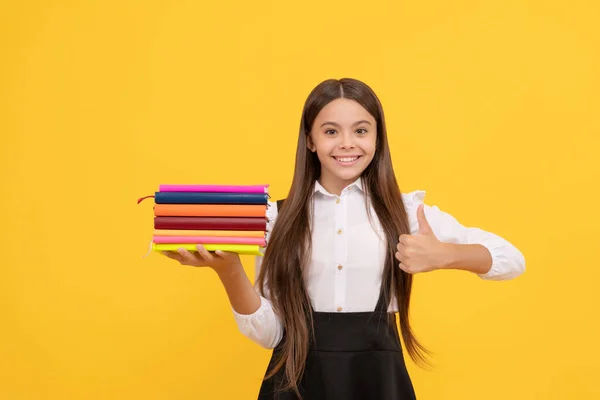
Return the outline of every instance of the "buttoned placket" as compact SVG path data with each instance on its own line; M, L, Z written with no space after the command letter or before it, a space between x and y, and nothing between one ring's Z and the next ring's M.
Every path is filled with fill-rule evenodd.
M334 262L331 267L335 269L334 274L334 299L336 307L336 311L340 312L344 310L346 303L346 283L347 276L345 267L347 250L346 249L347 243L346 223L347 217L347 192L344 190L340 196L336 196L334 204L334 219L335 223L334 242Z

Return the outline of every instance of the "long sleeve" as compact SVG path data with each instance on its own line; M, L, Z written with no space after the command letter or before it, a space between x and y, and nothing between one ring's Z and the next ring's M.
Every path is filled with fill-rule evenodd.
M412 234L417 233L418 225L416 211L419 204L423 202L425 215L438 239L443 242L461 244L479 244L487 248L491 255L492 261L491 269L486 274L476 274L481 278L487 280L506 280L516 278L525 271L525 259L522 253L510 242L494 233L486 231L476 227L467 227L461 224L456 218L434 206L424 204L425 191L415 191L407 195L406 207Z
M251 314L240 314L233 310L233 313L240 332L253 341L265 348L272 349L280 342L283 336L283 326L281 321L274 311L271 303L269 299L268 285L265 285L265 293L261 294L256 288L261 300L261 304L257 311ZM266 239L268 244L269 237L277 215L277 205L273 202L269 202L269 207L267 211L267 217L269 221L267 224L267 234ZM262 261L262 256L255 256L255 283L260 271Z

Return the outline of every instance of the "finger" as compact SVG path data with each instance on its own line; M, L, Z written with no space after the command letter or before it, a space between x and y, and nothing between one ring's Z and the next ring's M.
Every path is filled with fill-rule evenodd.
M406 273L410 274L414 274L416 273L415 268L405 262L403 262L401 261L398 266L399 266L400 269Z
M215 260L222 260L229 263L232 262L236 262L234 261L239 260L239 255L237 254L238 253L219 250L215 251Z
M232 255L232 253L223 251L224 250L217 250L213 253L215 254L215 258L226 259Z
M184 264L192 265L196 264L198 260L197 260L195 256L188 251L188 250L183 248L179 248L177 251L181 257L181 262Z
M207 251L205 247L200 244L196 245L198 252L200 258L201 256L205 263L205 265L210 265L215 262L215 257L209 252Z
M408 267L402 260L401 254L397 253L396 254L397 259L399 259L399 263L398 265L400 269L406 272L407 272Z
M401 251L397 251L395 254L396 259L401 263L404 261L405 261L406 258L403 252Z
M425 215L424 210L424 204L422 203L418 205L417 212L417 216L419 228L419 233L424 234L433 234L433 231Z
M411 235L405 234L401 234L399 238L399 243L406 246L411 238Z
M171 259L173 259L181 263L182 259L181 255L176 252L172 251L163 251L160 253Z
M404 263L400 263L399 266L399 268L403 271L408 274L414 274L414 271Z
M398 251L405 251L407 247L405 243L401 242L399 242L396 247Z

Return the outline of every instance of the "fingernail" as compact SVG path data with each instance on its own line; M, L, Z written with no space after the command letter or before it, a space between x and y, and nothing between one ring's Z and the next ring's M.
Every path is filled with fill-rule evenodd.
M186 250L182 248L178 248L178 250L177 250L179 254L183 254L185 251Z

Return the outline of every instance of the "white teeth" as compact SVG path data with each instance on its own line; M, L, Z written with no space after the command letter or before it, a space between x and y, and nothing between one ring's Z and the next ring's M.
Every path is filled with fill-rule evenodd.
M335 159L341 162L350 163L348 162L353 162L359 158L357 157L344 157L342 158L338 157Z

